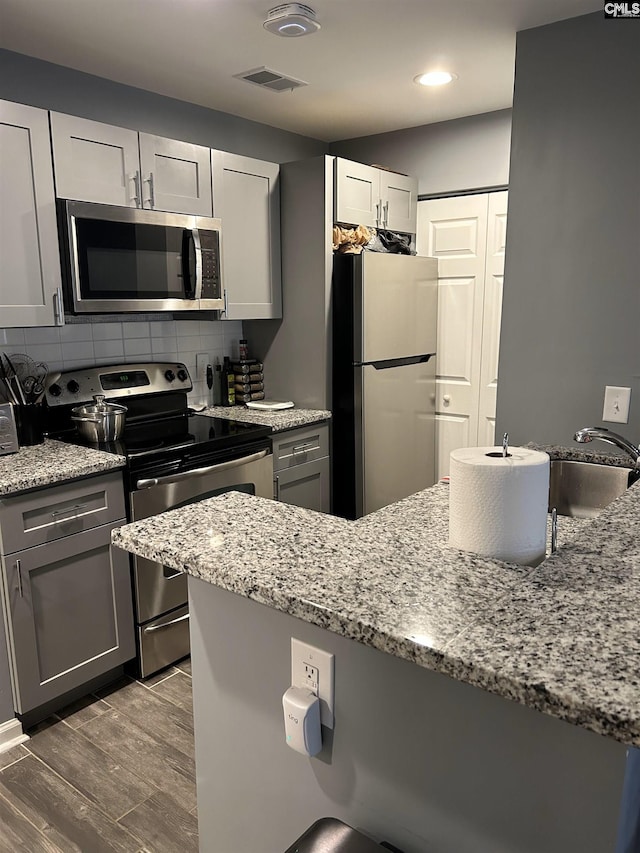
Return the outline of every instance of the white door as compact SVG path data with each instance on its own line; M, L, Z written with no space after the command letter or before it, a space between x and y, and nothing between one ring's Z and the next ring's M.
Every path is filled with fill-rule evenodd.
M480 194L420 202L418 206L417 250L419 254L437 257L439 264L438 328L436 412L436 456L438 477L448 474L450 451L456 448L494 443L495 405L506 213L507 192L493 194ZM491 204L492 224L489 228L488 213ZM488 270L492 279L487 286ZM487 249L489 235L492 242Z
M48 118L47 111L0 100L0 325L6 327L46 326L63 323L60 285L61 281Z
M487 446L495 444L496 393L502 305L506 236L508 192L488 193L487 243L483 319L483 337L481 355L478 424L478 446Z
M143 208L203 216L212 216L212 195L210 149L181 141L140 133L139 137Z
M225 291L225 307L224 319L266 319L282 317L280 236L279 165L220 151L212 151L214 195L214 212L222 221L222 243L223 283Z
M130 207L141 207L138 135L136 131L59 113L51 112L50 117L55 170L56 194L60 198Z
M374 228L381 227L382 218L381 211L379 178L380 170L370 166L336 157L335 166L334 221L357 225L362 225Z
M380 197L382 208L382 227L396 232L415 234L416 230L418 184L417 180L408 176L380 170Z

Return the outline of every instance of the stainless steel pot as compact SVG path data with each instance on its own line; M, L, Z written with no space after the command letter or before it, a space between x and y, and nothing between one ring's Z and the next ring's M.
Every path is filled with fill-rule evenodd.
M127 408L121 405L110 403L106 403L104 395L93 395L94 403L76 407L72 409L71 420L76 422L78 430L82 437L92 443L100 443L114 441L121 437L124 427Z

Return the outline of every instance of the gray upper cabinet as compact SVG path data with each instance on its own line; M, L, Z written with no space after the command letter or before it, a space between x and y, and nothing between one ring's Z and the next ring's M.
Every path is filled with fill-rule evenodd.
M341 158L335 158L334 221L414 234L417 226L417 181L410 177Z
M225 312L221 315L225 319L268 319L282 317L280 231L279 165L220 151L212 151L214 215L222 220L222 243L223 277L225 289Z
M212 216L211 168L209 148L54 112L50 114L57 197L76 200L205 216Z
M61 283L51 156L47 115L46 111L0 100L0 248L2 272L0 278L0 324L4 327L48 326L62 324Z

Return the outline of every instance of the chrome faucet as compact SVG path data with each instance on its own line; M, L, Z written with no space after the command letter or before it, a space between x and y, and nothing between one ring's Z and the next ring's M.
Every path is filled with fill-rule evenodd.
M633 459L635 468L640 469L640 447L636 446L622 436L603 427L585 427L576 432L574 436L574 440L580 443L587 443L595 439L610 443L625 451Z

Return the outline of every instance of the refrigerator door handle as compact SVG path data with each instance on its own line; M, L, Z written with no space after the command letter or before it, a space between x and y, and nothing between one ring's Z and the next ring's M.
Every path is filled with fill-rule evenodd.
M369 364L377 370L380 370L403 366L423 363L427 363L431 358L435 356L435 353L431 353L412 357L408 357L367 362L362 364Z

